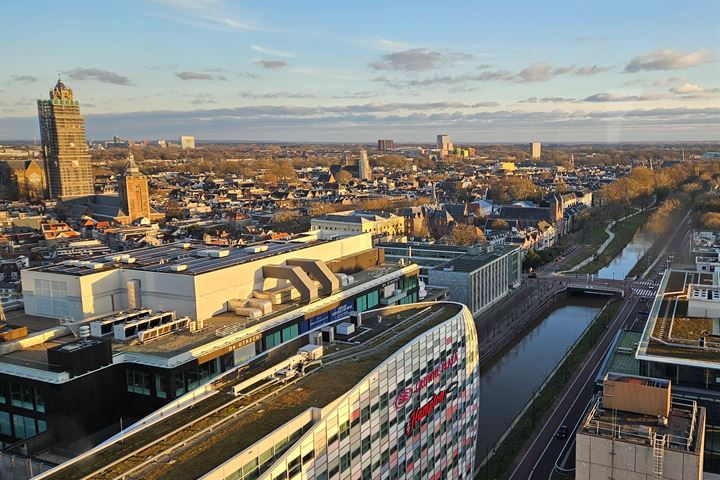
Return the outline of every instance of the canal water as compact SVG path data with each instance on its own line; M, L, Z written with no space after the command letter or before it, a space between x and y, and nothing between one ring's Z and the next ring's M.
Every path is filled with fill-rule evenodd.
M598 271L598 277L608 279L622 280L627 276L630 271L650 247L652 243L650 236L641 228L635 234L629 243L623 249L609 264Z
M566 300L562 301L542 319L537 322L530 332L507 349L501 357L481 373L480 384L479 438L478 447L480 456L484 458L486 446L492 448L530 399L537 389L607 301L607 297L587 296L571 296Z

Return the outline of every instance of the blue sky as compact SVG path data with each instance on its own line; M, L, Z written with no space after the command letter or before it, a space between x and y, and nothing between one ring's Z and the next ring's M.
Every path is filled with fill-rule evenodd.
M30 139L37 134L35 99L46 96L59 74L81 102L89 138L107 138L113 135L137 139L193 134L199 139L371 142L382 136L409 142L431 142L436 133L448 132L456 141L551 141L720 140L720 1L693 1L691 9L669 1L442 2L414 1L327 2L323 1L244 2L225 0L131 0L123 2L47 1L0 2L0 139Z

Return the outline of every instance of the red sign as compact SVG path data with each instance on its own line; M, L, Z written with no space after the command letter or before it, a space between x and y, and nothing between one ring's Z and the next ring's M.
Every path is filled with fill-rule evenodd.
M446 397L446 391L441 391L425 404L414 411L410 416L404 427L406 435L411 436L414 429L423 419L431 414L436 407L444 402Z
M424 376L414 385L409 386L399 392L395 399L395 405L396 409L399 409L410 402L414 393L418 393L436 380L441 374L455 364L458 360L458 354L456 353L443 362L431 372Z

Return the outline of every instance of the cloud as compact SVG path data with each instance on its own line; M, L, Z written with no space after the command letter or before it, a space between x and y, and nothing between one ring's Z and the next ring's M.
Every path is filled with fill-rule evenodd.
M176 72L174 75L184 81L195 80L223 81L227 80L226 76L220 75L214 75L207 73L191 71L184 71L180 72Z
M249 72L238 72L237 74L238 76L243 78L254 79L259 78L259 75Z
M376 70L415 71L421 71L428 70L444 66L450 66L458 62L472 59L474 56L466 53L442 51L435 51L424 48L415 48L389 53L381 56L380 60L370 63L370 67Z
M706 89L695 84L685 83L683 85L671 88L669 91L674 94L682 97L688 99L701 98L716 97L720 96L720 88Z
M658 50L647 54L634 57L625 67L624 72L629 73L634 73L640 71L669 70L686 68L705 63L711 58L708 50L699 50L694 52L686 53L669 49L664 50Z
M611 67L603 67L596 65L586 66L577 68L574 73L579 76L590 76L605 72L611 70Z
M666 95L660 94L632 95L627 95L619 93L598 93L584 98L582 101L587 102L599 103L610 102L630 102L647 101L658 100L666 97Z
M266 69L275 70L280 69L286 66L288 62L276 60L257 60L253 62L260 67Z
M636 79L631 79L624 82L623 85L626 86L642 86L647 84L647 79L645 78L634 78ZM654 84L657 85L657 82Z
M13 75L10 77L13 82L24 83L32 83L37 82L38 78L33 76L27 75Z
M666 79L662 79L655 82L654 81L654 86L657 86L662 87L679 83L688 81L688 78L684 76L674 76L676 77L671 77Z
M373 97L378 94L371 91L366 90L362 91L352 92L348 91L330 96L329 98L338 99L357 99Z
M222 0L152 0L149 4L149 8L144 8L144 12L154 17L183 24L196 28L215 31L230 31L237 30L260 31L265 29L246 19L239 19L231 7Z
M381 83L393 88L410 88L434 86L449 86L476 82L499 81L510 81L516 77L513 73L506 70L490 70L477 73L472 73L457 75L447 75L427 77L418 79L403 79L399 80L390 78L383 76L373 78L373 81Z
M369 41L363 41L363 44L367 45L367 44L371 45L374 49L382 51L391 52L399 52L404 50L408 50L413 47L409 44L402 42L395 41L383 38L377 38Z
M190 103L194 105L200 105L217 104L217 102L212 95L208 94L197 94Z
M408 142L430 141L438 131L449 131L457 141L506 141L519 142L531 136L541 136L558 142L577 141L609 142L630 141L713 140L717 138L717 118L720 113L719 107L695 108L690 107L590 111L575 109L567 111L554 108L547 111L526 111L519 109L444 111L373 112L361 105L336 106L329 110L324 107L255 106L187 111L150 111L85 115L89 138L108 138L119 131L132 138L171 138L184 131L193 131L199 137L216 140L278 141L359 141L365 138L382 138L390 129L397 140ZM36 116L0 118L0 136L4 139L31 139L38 129Z
M257 52L273 56L284 57L294 57L295 54L285 51L268 48L253 44L249 46L253 50Z
M126 77L113 72L96 68L84 68L78 67L64 73L71 79L80 81L85 80L96 80L103 83L110 83L120 85L130 85L130 80Z
M520 101L517 103L576 103L578 100L574 98L558 97L540 97L542 98L534 97L530 97Z
M244 90L239 93L240 98L255 99L266 99L289 98L312 98L316 96L312 93L294 92L283 91L268 93L256 93L249 90Z

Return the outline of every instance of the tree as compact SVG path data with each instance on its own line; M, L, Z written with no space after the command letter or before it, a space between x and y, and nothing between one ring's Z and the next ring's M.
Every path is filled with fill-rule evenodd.
M709 212L702 215L701 220L702 228L710 230L720 230L720 213L714 212Z
M450 235L449 242L451 245L466 246L482 243L486 241L484 234L480 229L472 225L461 224L457 224L453 229Z
M343 169L338 172L335 176L337 183L344 185L350 182L353 178L352 174L348 171Z
M498 218L493 220L490 226L491 229L496 230L510 230L510 226L507 221Z

